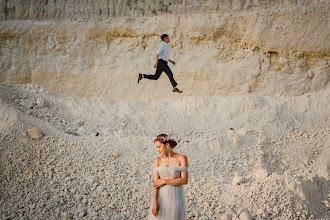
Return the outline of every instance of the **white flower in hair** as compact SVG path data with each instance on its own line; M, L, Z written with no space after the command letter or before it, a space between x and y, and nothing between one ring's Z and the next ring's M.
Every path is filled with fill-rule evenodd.
M167 135L168 136L160 136L157 138L164 140L165 141L169 141L173 139L171 138Z

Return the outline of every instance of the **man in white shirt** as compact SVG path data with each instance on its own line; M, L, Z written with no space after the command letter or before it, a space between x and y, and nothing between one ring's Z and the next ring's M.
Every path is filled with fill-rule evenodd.
M162 41L163 41L160 45L156 53L156 63L154 64L154 68L156 68L156 72L155 75L151 75L143 74L139 73L138 79L138 83L143 78L154 80L157 80L160 76L163 71L167 74L173 87L173 92L183 93L176 86L178 85L177 84L173 77L173 74L171 70L168 65L168 62L171 62L175 66L175 62L169 59L169 51L168 44L170 41L169 37L166 33L161 36Z

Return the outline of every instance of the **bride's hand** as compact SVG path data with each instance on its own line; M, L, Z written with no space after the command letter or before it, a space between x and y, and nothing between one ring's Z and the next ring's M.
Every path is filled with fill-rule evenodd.
M157 180L153 182L153 187L158 188L164 185L165 185L165 180L161 179L157 179Z
M156 217L158 216L159 206L156 201L155 203L154 201L153 205L152 210L153 215Z

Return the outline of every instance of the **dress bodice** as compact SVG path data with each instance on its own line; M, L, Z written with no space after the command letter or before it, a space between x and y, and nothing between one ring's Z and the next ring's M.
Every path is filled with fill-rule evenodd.
M173 179L181 177L181 171L189 172L187 167L179 166L168 166L170 167L164 166L159 166L155 168L153 168L153 173L159 173L160 178L163 179Z

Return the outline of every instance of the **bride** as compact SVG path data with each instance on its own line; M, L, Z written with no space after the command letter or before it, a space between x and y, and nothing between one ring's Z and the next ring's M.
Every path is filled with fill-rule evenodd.
M185 191L182 185L188 183L188 162L186 156L174 153L173 149L177 144L177 142L165 134L160 134L154 141L155 145L160 156L154 160L153 169L154 176L153 189L153 194L152 203L147 218L149 220L157 219L166 220L182 220L186 219L187 212Z

